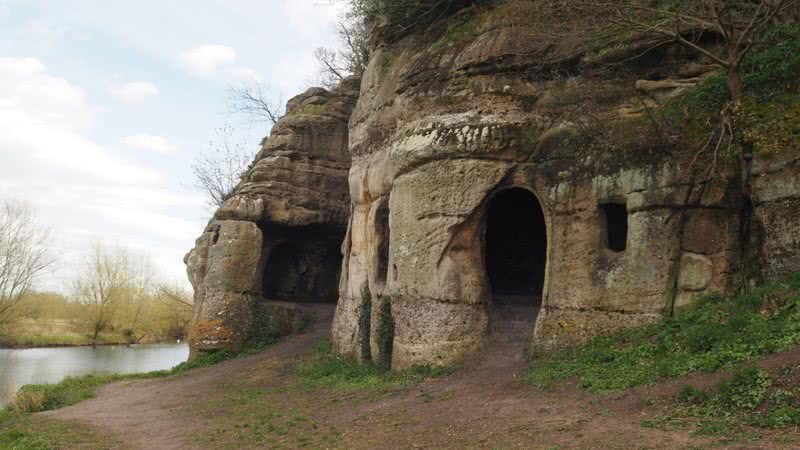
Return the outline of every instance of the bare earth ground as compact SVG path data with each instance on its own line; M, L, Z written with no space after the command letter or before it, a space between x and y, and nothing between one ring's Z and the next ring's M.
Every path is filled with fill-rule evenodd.
M102 388L95 399L43 415L87 424L101 434L116 438L135 449L250 448L443 449L501 449L512 448L539 449L642 449L723 447L749 449L772 448L800 448L800 431L763 431L759 437L722 443L712 438L693 434L690 429L649 428L641 423L658 415L658 406L689 381L699 386L711 385L721 376L702 374L645 388L633 389L610 397L587 393L572 383L545 391L521 383L525 372L524 345L536 311L530 307L508 306L492 313L492 330L485 350L452 375L430 380L410 388L384 392L367 389L347 392L298 386L294 370L299 360L327 335L333 310L326 308L308 332L285 339L261 354L237 359L170 379L118 383ZM800 360L800 350L772 356L761 363L767 368Z

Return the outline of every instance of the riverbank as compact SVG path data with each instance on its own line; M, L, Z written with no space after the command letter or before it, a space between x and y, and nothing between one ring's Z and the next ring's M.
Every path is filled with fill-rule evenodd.
M13 323L0 326L0 349L50 348L142 344L175 343L176 339L170 337L146 335L142 336L128 336L118 331L112 331L100 333L96 342L82 324L67 320L46 320L24 319Z
M123 442L115 436L100 432L94 427L77 422L49 419L33 413L61 408L94 397L97 389L109 383L129 383L139 380L166 378L179 375L191 370L216 364L232 357L232 354L224 352L197 358L191 362L181 363L169 370L157 371L135 374L88 375L80 377L70 377L56 384L33 385L24 386L17 394L15 400L5 408L0 408L0 449L10 448L17 449L54 449L58 448L81 449L112 449L125 448Z
M289 336L262 352L179 374L96 386L96 398L45 413L14 415L4 422L0 418L0 445L6 438L12 447L28 439L47 439L44 448L338 448L360 449L381 448L608 448L629 449L652 448L798 448L800 433L795 427L770 427L754 424L737 431L718 423L698 430L692 423L665 419L675 408L675 398L683 398L686 385L713 388L731 376L727 372L693 373L683 377L657 380L653 385L624 389L603 396L581 386L577 379L564 380L544 389L527 384L528 362L514 352L496 351L501 348L519 348L518 330L491 330L488 349L454 372L420 370L388 372L331 353L327 339L330 317L314 323L304 334ZM753 361L780 386L793 391L798 384L787 378L788 369L798 367L800 347ZM69 423L73 437L62 424Z

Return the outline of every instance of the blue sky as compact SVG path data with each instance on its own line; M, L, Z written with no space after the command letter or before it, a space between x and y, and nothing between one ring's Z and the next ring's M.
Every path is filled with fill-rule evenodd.
M136 253L150 255L157 270L168 280L185 282L182 258L211 215L201 194L192 189L191 163L197 153L206 150L217 129L228 124L236 130L236 140L255 150L268 129L267 124L252 124L229 114L226 87L258 80L277 98L287 99L313 84L315 66L312 54L315 47L336 45L335 21L343 5L327 0L139 0L0 0L0 193L31 201L40 224L50 229L59 262L45 287L66 290L85 252L96 242L125 247Z

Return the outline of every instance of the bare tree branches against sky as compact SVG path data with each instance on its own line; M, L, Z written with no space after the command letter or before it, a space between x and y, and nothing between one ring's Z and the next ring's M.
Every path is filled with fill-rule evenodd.
M206 223L205 197L192 189L192 161L218 129L230 121L226 87L256 80L270 87L270 98L286 99L304 90L315 71L314 49L337 41L337 20L344 5L315 0L243 0L232 3L219 0L185 1L102 2L95 0L57 1L0 0L0 56L0 92L0 122L5 125L0 137L0 190L30 201L43 225L49 228L63 247L64 261L79 261L97 238L152 254L155 267L172 279L186 282L182 258ZM236 128L236 138L254 152L269 126L249 124ZM75 276L75 264L61 263L46 284L60 290Z
M47 271L52 265L53 259L48 232L35 224L31 206L26 202L6 197L0 197L0 324L9 319L14 307L29 293L42 282Z

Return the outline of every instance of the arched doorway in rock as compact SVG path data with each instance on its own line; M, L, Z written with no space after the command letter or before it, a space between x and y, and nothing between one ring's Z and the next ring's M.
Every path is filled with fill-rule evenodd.
M264 229L266 259L264 263L262 279L262 291L264 299L301 303L336 303L338 296L338 289L342 258L340 248L344 232L331 227L321 226L290 227L271 227Z
M537 307L541 305L547 260L547 230L543 210L536 196L529 190L517 187L500 191L489 202L486 219L484 260L491 292L490 306L516 305Z

